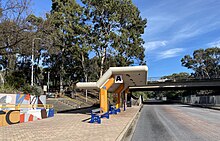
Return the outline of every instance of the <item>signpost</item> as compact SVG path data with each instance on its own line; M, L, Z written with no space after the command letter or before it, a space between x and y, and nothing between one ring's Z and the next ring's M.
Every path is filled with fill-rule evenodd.
M47 85L43 85L44 96L45 94L46 96L47 89Z
M123 83L123 80L122 75L115 75L115 83Z

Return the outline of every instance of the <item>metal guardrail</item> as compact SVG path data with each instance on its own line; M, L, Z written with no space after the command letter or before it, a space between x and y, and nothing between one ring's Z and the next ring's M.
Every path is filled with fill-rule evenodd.
M21 108L43 108L48 109L53 108L53 105L51 104L32 104L34 105L30 104L20 104L22 105L18 104L19 105L11 104L2 104L1 106L0 104L0 108L3 108L1 109L6 108L14 108L18 110Z

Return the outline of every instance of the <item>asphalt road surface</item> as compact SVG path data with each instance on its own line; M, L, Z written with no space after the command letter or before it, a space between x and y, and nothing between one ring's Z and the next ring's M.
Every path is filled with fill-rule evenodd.
M131 140L134 141L220 141L220 111L202 108L188 106L186 105L144 105L142 110L133 135Z

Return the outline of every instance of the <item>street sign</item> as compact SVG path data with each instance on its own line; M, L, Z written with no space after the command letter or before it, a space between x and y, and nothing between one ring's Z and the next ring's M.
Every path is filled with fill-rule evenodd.
M123 83L123 80L122 75L115 75L115 83Z
M46 92L47 90L47 86L45 85L43 85L43 91Z

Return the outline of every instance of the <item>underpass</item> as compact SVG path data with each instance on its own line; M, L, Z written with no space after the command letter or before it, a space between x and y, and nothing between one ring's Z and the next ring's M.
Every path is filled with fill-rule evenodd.
M143 107L138 121L133 135L131 140L134 141L184 141L188 140L193 141L220 141L220 111L202 108L187 106L189 105L178 105L180 104L172 105L160 105L156 104L154 105L144 105Z

